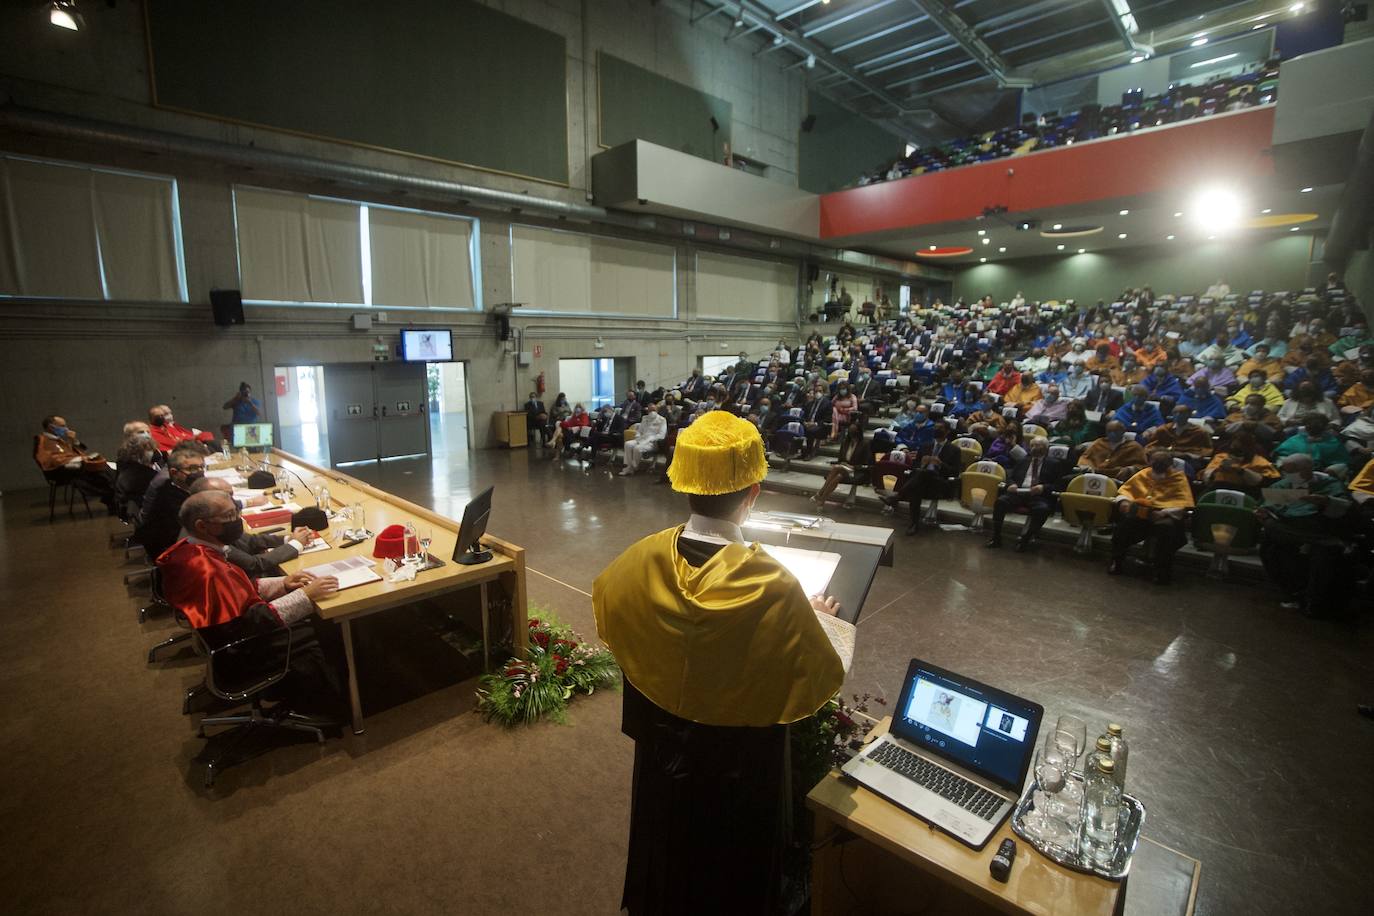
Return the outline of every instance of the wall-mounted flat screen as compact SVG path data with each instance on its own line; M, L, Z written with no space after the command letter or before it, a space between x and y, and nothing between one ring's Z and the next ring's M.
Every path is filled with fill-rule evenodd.
M431 362L445 362L453 360L452 331L445 329L410 329L401 331L401 358L406 361Z

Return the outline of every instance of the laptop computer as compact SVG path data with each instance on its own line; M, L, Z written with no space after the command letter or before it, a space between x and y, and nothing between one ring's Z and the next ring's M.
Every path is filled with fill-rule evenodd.
M1036 744L1044 707L915 658L910 663L888 733L874 741L843 767L843 772L871 790L974 849L981 849L1009 815L1019 796Z

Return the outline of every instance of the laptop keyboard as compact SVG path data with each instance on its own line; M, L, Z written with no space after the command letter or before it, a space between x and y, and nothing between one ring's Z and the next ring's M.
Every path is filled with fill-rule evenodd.
M870 755L869 759L911 780L961 807L984 820L991 820L993 814L1002 803L1001 797L954 773L936 765L890 742L886 741Z

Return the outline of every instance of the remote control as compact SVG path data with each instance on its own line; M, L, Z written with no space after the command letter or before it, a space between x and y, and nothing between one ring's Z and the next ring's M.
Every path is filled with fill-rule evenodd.
M1008 881L1011 868L1015 858L1017 850L1016 843L1009 837L1002 842L990 862L989 870L993 878L1002 882Z

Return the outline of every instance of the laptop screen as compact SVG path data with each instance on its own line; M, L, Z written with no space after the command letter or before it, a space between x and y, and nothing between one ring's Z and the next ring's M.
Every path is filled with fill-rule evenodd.
M1041 706L914 658L910 664L890 730L898 737L976 773L1008 789L1019 792L1034 752L1043 710Z

